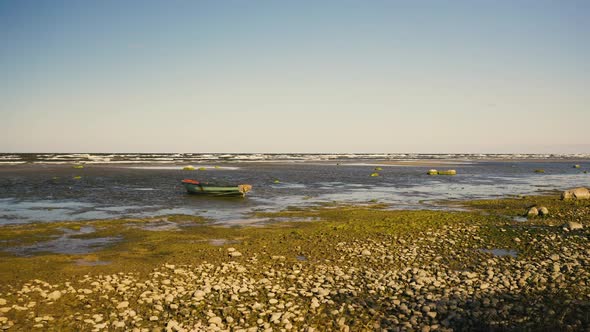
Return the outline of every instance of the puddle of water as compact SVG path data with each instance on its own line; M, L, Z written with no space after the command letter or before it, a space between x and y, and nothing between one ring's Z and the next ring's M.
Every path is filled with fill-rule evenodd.
M100 207L95 210L113 212L126 212L132 210L139 210L147 208L145 206L133 205L128 205L124 206L118 206L104 207Z
M295 257L297 258L296 259L299 261L307 261L307 258L304 256L299 255Z
M94 261L90 261L82 259L78 259L74 261L76 265L81 266L95 266L108 265L112 263L109 261L104 261L98 260Z
M215 246L222 246L226 244L234 244L239 243L241 242L236 240L220 239L211 239L210 241L209 239L209 244Z
M496 256L502 257L509 256L515 258L517 257L517 252L516 250L508 249L479 249L480 252L489 253L490 253Z
M175 231L180 230L180 229L177 223L166 221L157 221L153 222L150 222L138 224L127 224L125 225L134 228L138 228L143 230L154 231Z
M307 186L303 184L293 183L278 183L280 184L276 184L269 186L275 189L299 189L306 188Z
M31 245L8 248L4 250L19 256L30 256L36 254L45 252L63 254L85 254L90 253L122 240L121 236L113 237L83 238L76 238L72 236L88 234L95 232L95 228L86 226L88 227L81 227L80 230L60 229L65 233L52 240L36 243Z
M515 217L513 217L512 220L515 221L520 222L524 222L528 221L527 217L517 216Z

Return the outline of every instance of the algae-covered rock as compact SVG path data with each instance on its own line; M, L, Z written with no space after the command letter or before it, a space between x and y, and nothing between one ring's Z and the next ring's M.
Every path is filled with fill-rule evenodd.
M537 169L533 172L538 173L545 173L545 170L543 169Z
M563 192L562 191L561 198L562 200L575 199L590 199L590 192L587 188L581 187L577 188L575 188L567 190Z
M200 171L204 171L207 169L205 167L201 167L197 169Z
M83 169L84 167L84 165L81 165L77 164L79 165L73 165L72 167L75 169Z
M438 171L439 176L440 175L455 175L457 174L456 170L454 170L450 169L452 170L448 170Z
M376 172L373 173L369 176L373 177L377 177L381 175L380 174Z
M184 165L183 170L187 171L191 171L195 170L195 167L190 165L186 166L185 167Z
M438 171L436 169L432 169L428 171L427 174L430 175L438 175Z
M574 165L573 164L573 168L580 168L580 165L578 164Z
M376 171L380 171L383 169L380 167L375 167L374 170Z

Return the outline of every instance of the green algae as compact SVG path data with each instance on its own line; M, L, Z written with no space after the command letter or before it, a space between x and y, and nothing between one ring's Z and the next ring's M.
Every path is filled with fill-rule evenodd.
M211 225L202 217L179 215L140 219L105 220L78 222L38 223L0 227L0 283L0 291L36 278L53 282L80 277L88 273L102 273L133 272L145 274L163 263L184 264L195 264L206 261L213 263L227 260L226 247L233 246L245 255L262 253L261 260L267 260L272 255L283 255L290 261L296 262L298 256L305 256L308 262L337 259L334 247L338 242L362 238L387 239L395 238L410 240L418 238L429 232L450 226L457 227L478 226L478 235L495 248L518 250L521 255L535 254L526 251L526 239L535 232L548 232L552 230L551 225L556 225L571 217L572 210L590 209L590 202L575 202L561 201L556 195L463 202L469 211L421 211L387 210L385 204L371 204L363 206L347 206L334 203L316 207L291 209L277 212L256 213L251 217L275 219L284 221L266 224L262 227L226 227ZM43 253L27 257L20 257L5 251L12 247L46 241L63 233L65 229L78 230L85 225L95 228L93 233L74 235L79 238L121 237L123 240L89 254L75 255ZM551 217L532 222L539 228L533 229L513 220L513 216L521 215L529 205L546 205L551 212ZM175 228L153 231L140 226L160 222L174 223ZM107 265L81 266L74 263L80 260L111 262ZM227 239L221 246L210 245L212 239ZM470 262L458 262L454 265L459 268ZM312 222L300 222L296 220L315 220ZM515 237L520 237L522 242L515 242ZM476 242L464 244L476 246Z

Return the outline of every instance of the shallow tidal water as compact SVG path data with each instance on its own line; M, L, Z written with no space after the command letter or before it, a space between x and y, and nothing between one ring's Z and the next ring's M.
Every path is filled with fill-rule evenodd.
M195 167L205 167L207 170L182 171L183 164L88 164L82 169L72 168L72 164L58 164L36 163L0 166L0 224L103 219L129 217L146 217L174 214L186 214L203 216L215 222L231 225L252 222L251 213L258 211L275 211L294 206L311 206L326 203L386 203L393 209L447 209L441 200L458 200L536 194L578 186L590 186L590 175L583 172L590 169L590 160L497 160L492 161L472 160L452 160L435 166L416 164L399 165L373 160L348 160L342 161L298 162L279 161L273 162L219 162L209 160L200 164L192 163ZM203 182L246 183L253 185L253 189L246 198L225 198L194 196L186 193L180 182L183 178L192 178ZM430 176L425 173L432 168L457 170L457 176ZM376 167L380 167L379 177L370 177ZM544 169L546 173L534 173L535 169ZM581 168L574 168L573 164L579 164Z

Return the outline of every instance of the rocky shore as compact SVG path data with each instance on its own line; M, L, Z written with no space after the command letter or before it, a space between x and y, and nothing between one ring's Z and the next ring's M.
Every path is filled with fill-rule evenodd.
M59 269L47 279L6 276L0 289L0 328L12 331L44 330L219 331L412 331L517 330L573 331L590 330L590 204L586 202L566 202L553 196L520 198L466 203L469 212L388 211L379 206L359 207L329 207L264 215L293 219L315 218L313 222L286 222L259 227L211 230L214 226L181 224L176 230L156 231L158 238L127 235L122 231L155 233L128 226L134 221L98 224L99 235L117 230L129 241L94 252L98 260L107 257L114 263L109 265ZM117 263L117 252L126 252L141 241L151 243L155 249L168 248L156 258L141 260L137 264ZM513 220L535 203L548 207L549 215L524 221ZM214 245L198 242L193 239L213 239L224 231L228 239ZM14 267L31 257L15 258L3 253L2 258L12 262ZM583 228L572 230L563 226L568 222L580 223ZM54 255L46 254L44 264L52 264ZM69 255L68 259L79 259L78 255Z

